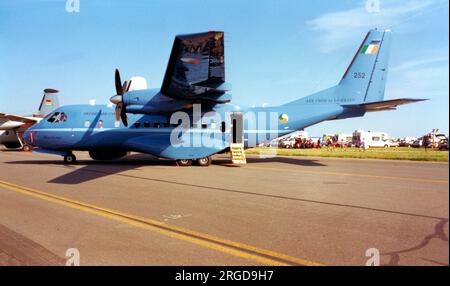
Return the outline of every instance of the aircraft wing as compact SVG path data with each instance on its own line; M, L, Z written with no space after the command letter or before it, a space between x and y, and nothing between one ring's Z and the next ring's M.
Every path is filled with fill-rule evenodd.
M179 99L201 101L207 101L219 103L225 103L231 101L231 95L226 93L231 87L225 81L224 35L223 32L210 31L212 32L176 36L161 89L161 93L169 97Z
M344 105L342 106L350 109L363 110L367 112L372 112L390 110L395 110L398 105L400 105L418 102L428 100L426 99L419 99L401 98L403 99L398 99L382 101L364 103L360 104Z
M25 124L33 124L39 121L41 119L39 118L35 118L37 119L32 118L24 117L13 115L8 114L0 113L0 120L5 120L12 121L21 122Z

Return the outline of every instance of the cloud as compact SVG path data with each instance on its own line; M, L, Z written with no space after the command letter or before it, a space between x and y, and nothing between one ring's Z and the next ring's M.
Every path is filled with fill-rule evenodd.
M449 74L449 70L448 63L444 64L440 63L433 66L429 65L420 65L413 68L407 68L396 74L389 83L391 87L389 91L389 98L405 97L420 98L427 98L439 101L440 102L444 101L448 102L449 96L448 90L449 86L448 80ZM448 116L448 105L447 104L439 107L439 112L445 112Z
M438 8L438 4L442 4L442 0L416 0L407 2L391 1L387 4L385 0L380 2L380 8L379 12L369 12L366 8L366 1L364 1L357 7L352 9L327 13L321 15L307 22L307 26L313 31L321 33L319 40L321 52L328 53L340 48L347 47L349 44L354 45L354 35L358 33L363 34L368 30L374 28L392 28L397 25L406 23L428 11ZM448 3L444 4L448 6Z
M437 64L447 63L448 65L449 60L448 56L443 56L441 57L437 57L421 59L408 61L404 62L401 64L397 66L392 68L391 70L395 72L408 70L413 69L419 67Z

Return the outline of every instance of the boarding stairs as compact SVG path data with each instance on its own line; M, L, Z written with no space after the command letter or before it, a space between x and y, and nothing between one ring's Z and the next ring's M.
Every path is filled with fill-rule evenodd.
M233 164L245 164L247 163L245 154L244 145L245 144L239 143L234 143L230 145L230 146L231 157Z

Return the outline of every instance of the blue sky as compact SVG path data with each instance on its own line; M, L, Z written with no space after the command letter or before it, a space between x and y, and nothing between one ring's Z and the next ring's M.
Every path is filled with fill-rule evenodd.
M339 81L365 34L371 27L390 28L394 31L386 99L402 97L429 98L430 101L400 107L397 111L373 113L361 118L321 123L306 130L312 135L339 132L351 132L356 129L385 131L394 136L419 136L436 127L448 134L449 124L449 93L448 0L422 0L416 1L380 0L379 12L366 10L366 0L320 1L278 0L187 1L153 0L80 0L80 13L66 13L66 0L1 0L0 5L0 112L25 114L34 112L40 101L43 88L51 87L61 90L62 104L88 103L93 98L98 104L105 103L114 92L114 68L119 67L123 77L144 76L151 87L159 87L164 74L174 36L178 34L223 29L226 33L226 64L227 80L233 84L233 102L244 105L281 104L334 85Z

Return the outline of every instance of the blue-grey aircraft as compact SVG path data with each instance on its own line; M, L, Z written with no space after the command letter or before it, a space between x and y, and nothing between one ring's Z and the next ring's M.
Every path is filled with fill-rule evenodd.
M273 107L244 107L231 104L231 85L225 81L224 33L214 31L203 33L176 36L161 89L133 89L133 80L122 83L118 69L115 75L116 94L110 100L116 107L83 105L65 106L56 110L26 132L25 140L39 151L63 156L66 163L73 163L76 159L72 151L87 151L94 160L109 160L126 156L128 152L139 152L176 160L179 166L190 166L193 161L203 167L211 164L211 155L222 152L237 144L247 148L323 121L360 117L367 112L394 110L399 105L422 100L407 98L384 100L391 36L390 30L375 30L368 32L339 83L333 87L282 105Z

